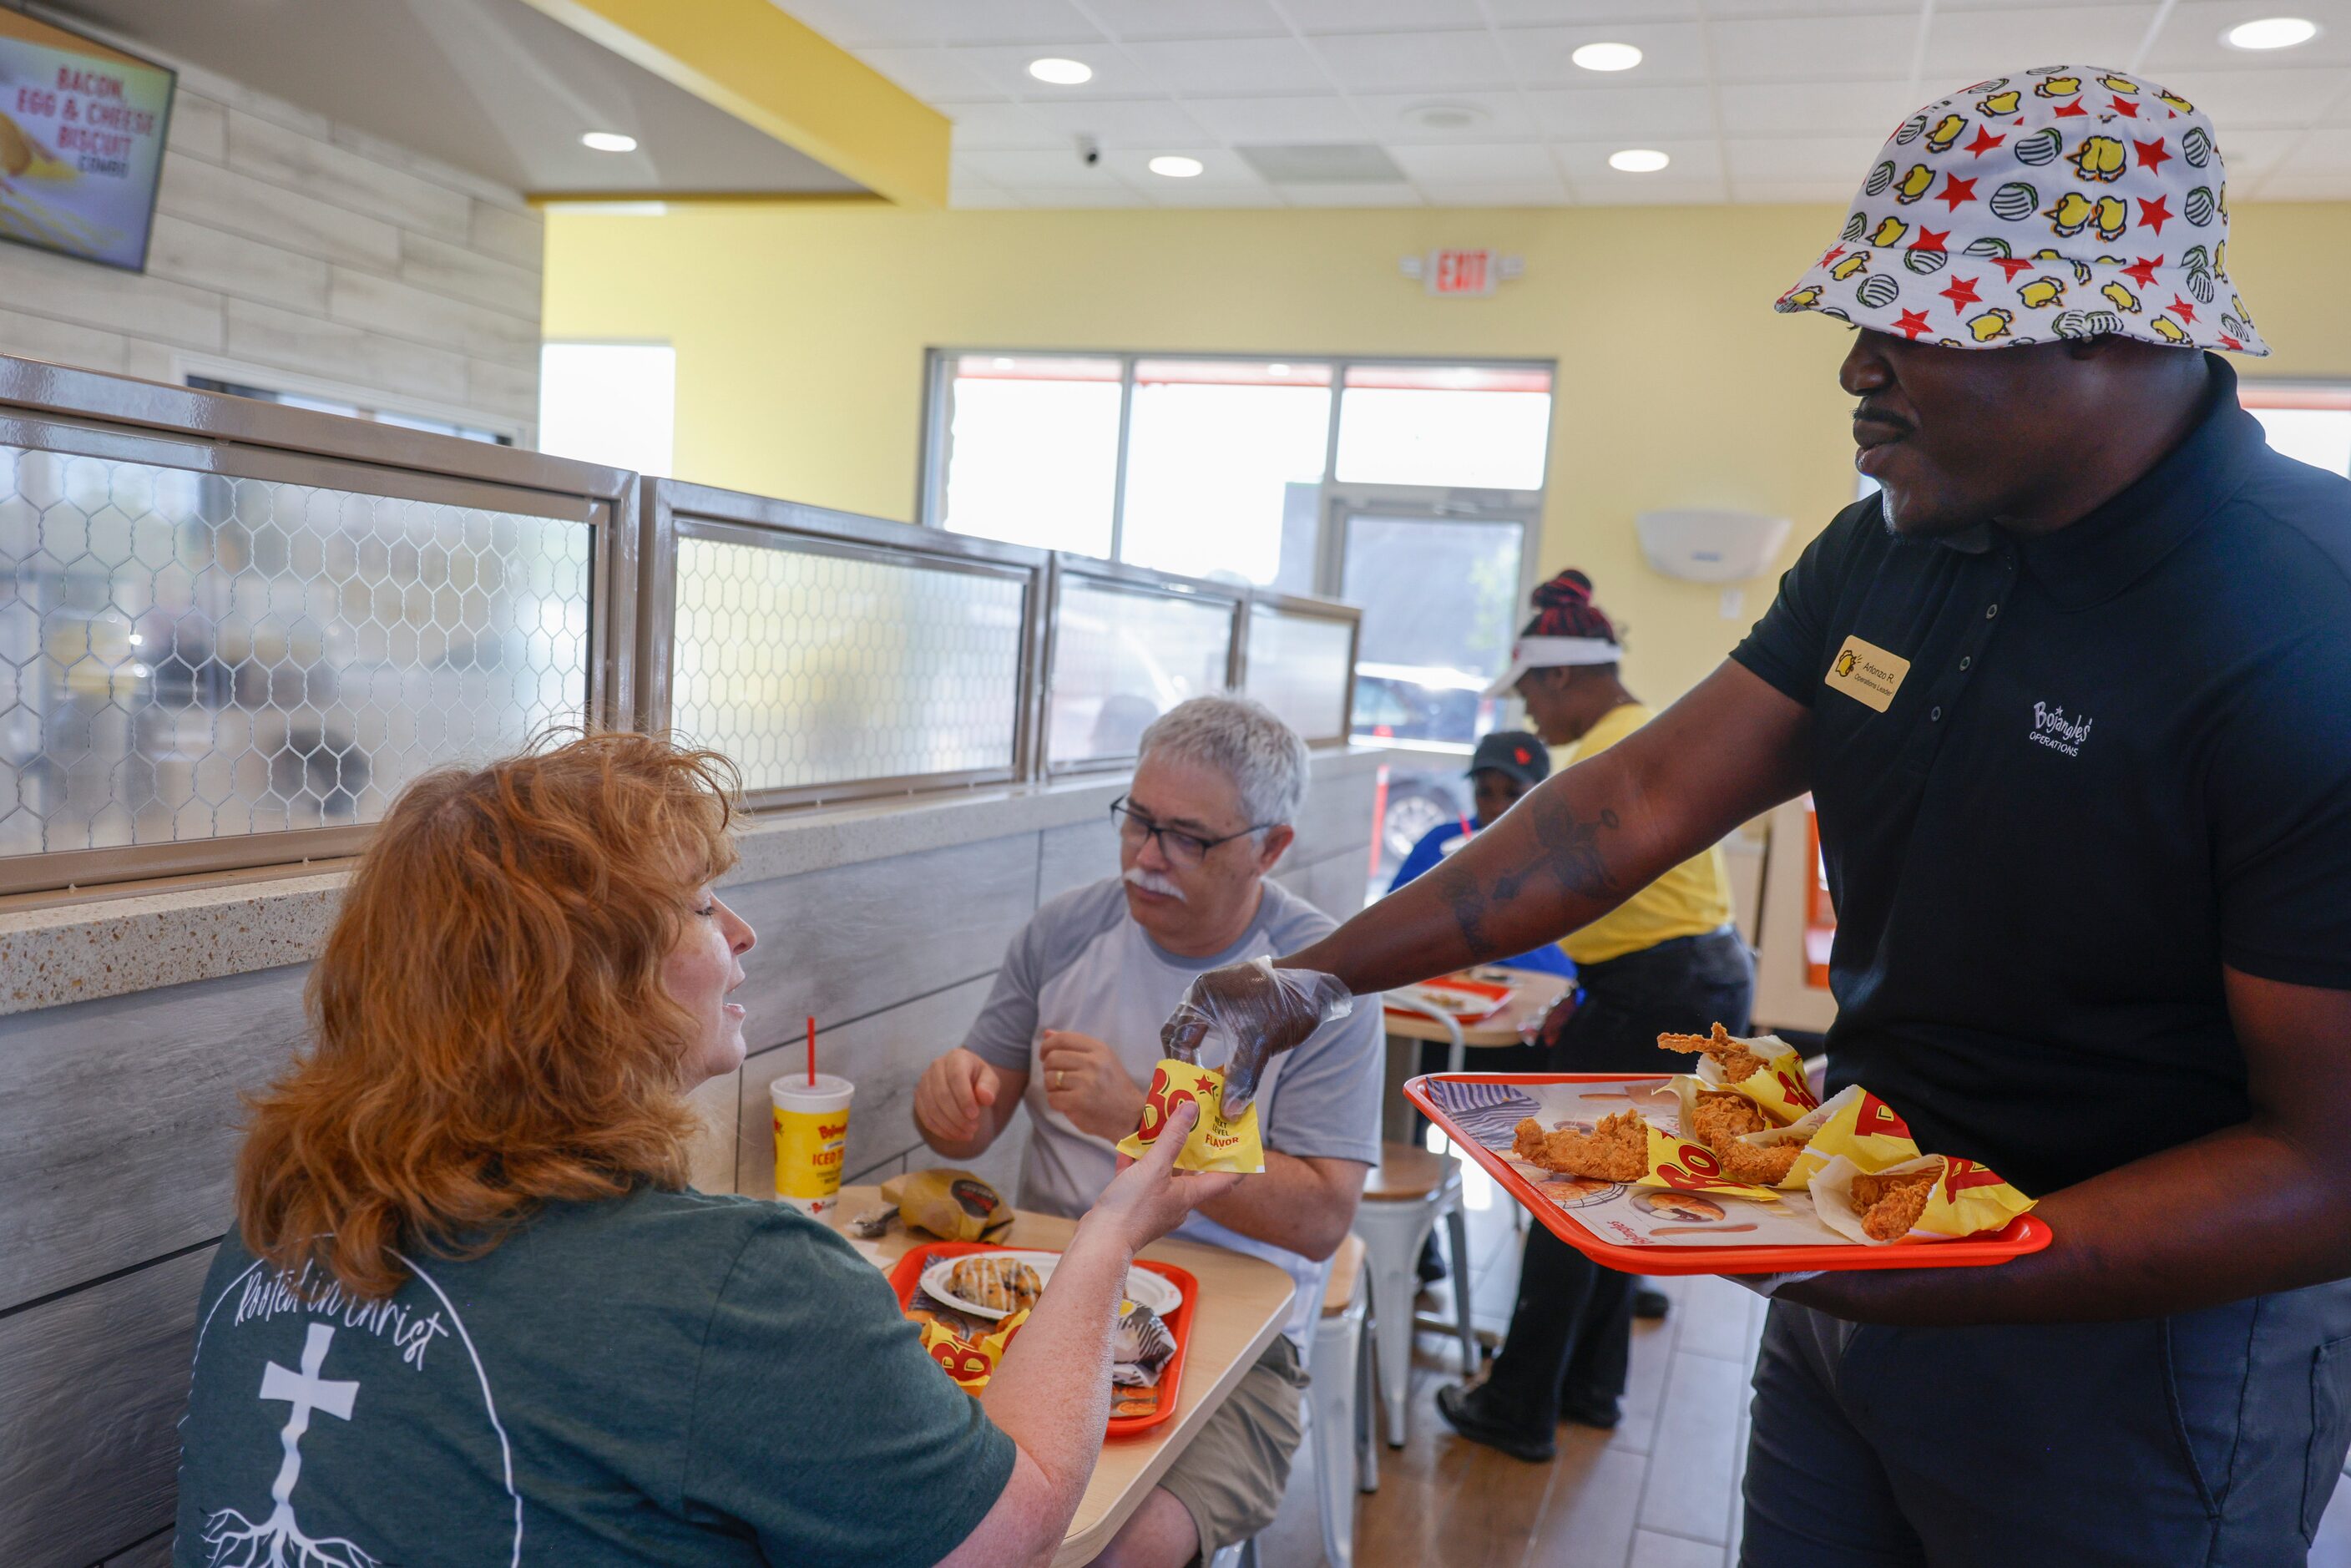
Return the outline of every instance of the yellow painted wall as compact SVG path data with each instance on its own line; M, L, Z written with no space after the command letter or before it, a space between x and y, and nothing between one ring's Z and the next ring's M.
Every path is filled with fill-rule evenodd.
M1745 617L1722 619L1713 589L1664 580L1640 561L1632 517L1660 507L1734 507L1794 517L1792 552L1854 494L1844 398L1834 382L1847 331L1819 315L1778 317L1770 303L1834 236L1839 211L1778 207L1210 212L908 212L862 207L708 205L650 218L555 209L548 225L544 329L548 338L665 340L678 349L676 468L680 477L903 519L914 518L926 346L1552 358L1560 370L1541 564L1589 570L1603 604L1631 628L1628 681L1652 701L1676 696L1712 666L1769 599L1769 580L1749 585ZM2248 373L2351 374L2351 320L2338 291L2351 242L2351 203L2238 211L2231 267L2278 356ZM1440 245L1489 245L1525 258L1525 275L1486 300L1433 300L1397 272L1398 258Z

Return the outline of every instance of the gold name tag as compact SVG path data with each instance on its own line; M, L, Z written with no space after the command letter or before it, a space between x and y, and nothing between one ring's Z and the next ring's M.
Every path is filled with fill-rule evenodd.
M1910 667L1910 663L1856 636L1847 637L1824 678L1824 684L1882 713L1886 711Z

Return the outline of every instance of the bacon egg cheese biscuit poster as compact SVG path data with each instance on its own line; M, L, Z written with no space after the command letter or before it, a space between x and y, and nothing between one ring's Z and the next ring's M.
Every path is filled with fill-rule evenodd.
M144 266L175 73L16 13L0 9L0 238L134 271Z

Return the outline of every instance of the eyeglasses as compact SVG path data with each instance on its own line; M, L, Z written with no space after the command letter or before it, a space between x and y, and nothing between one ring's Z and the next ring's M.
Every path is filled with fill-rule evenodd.
M1129 845L1138 847L1152 837L1159 840L1162 852L1171 862L1188 865L1198 864L1213 848L1280 824L1258 824L1221 837L1205 838L1193 832L1163 826L1128 806L1123 795L1111 804L1109 809L1123 841Z

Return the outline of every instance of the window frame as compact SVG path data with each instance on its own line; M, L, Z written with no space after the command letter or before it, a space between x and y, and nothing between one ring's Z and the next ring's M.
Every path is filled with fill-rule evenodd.
M1335 472L1348 371L1357 368L1413 367L1542 372L1550 378L1552 412L1545 424L1540 484L1532 490L1505 490L1473 487L1348 486L1350 491L1405 495L1497 507L1541 507L1547 493L1558 412L1559 363L1552 359L1482 356L1333 354L1305 351L1202 351L1182 349L1020 348L998 345L936 345L925 349L924 408L917 447L916 515L919 526L945 534L944 496L949 455L949 417L954 363L964 357L1113 359L1120 362L1122 392L1108 559L1124 566L1124 517L1137 362L1155 360L1256 364L1277 361L1330 367L1332 392L1318 499L1314 591L1335 598L1334 546L1328 532L1332 493L1343 486Z

